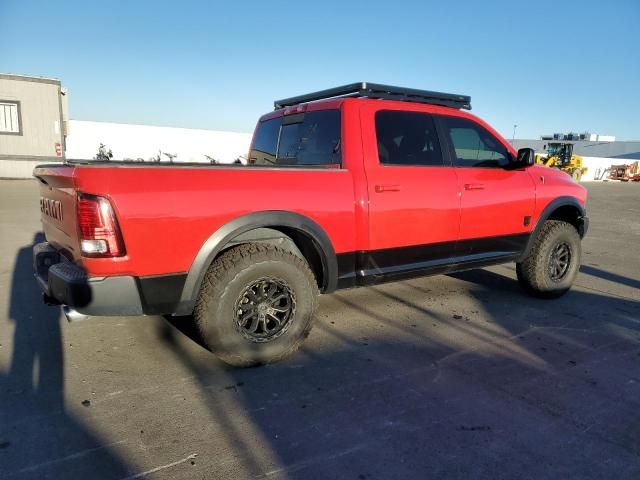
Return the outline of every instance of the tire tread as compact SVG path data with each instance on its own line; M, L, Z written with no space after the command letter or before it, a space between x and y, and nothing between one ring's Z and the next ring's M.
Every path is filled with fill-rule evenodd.
M550 238L553 238L565 231L570 231L572 235L578 235L574 226L567 222L559 220L546 220L542 226L535 239L532 247L528 255L523 261L516 264L516 269L518 280L525 290L531 294L543 298L554 298L562 295L568 291L570 287L554 290L549 290L546 286L546 264L542 252L546 248Z
M196 329L204 345L225 362L235 366L245 367L257 365L258 363L239 354L234 354L216 349L214 345L207 341L207 326L210 316L208 312L212 311L211 303L223 296L230 282L224 281L225 277L235 270L240 262L256 259L256 263L263 261L282 261L292 264L301 271L308 279L312 289L311 295L313 299L313 312L317 308L319 292L314 274L305 260L291 252L270 244L260 243L248 243L236 246L222 253L212 264L206 272L196 303L193 316ZM300 338L279 354L259 363L264 364L277 362L296 351L312 329L313 322L309 321Z

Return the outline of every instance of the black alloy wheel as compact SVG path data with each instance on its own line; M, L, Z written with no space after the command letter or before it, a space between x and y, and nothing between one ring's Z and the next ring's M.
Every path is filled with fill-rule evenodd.
M549 259L549 277L554 282L559 282L567 275L571 261L571 248L567 243L561 242L554 247L551 251Z
M236 303L235 314L236 327L244 337L254 342L267 342L273 340L283 334L287 329L292 319L295 315L295 295L286 282L280 279L265 277L257 280L248 285L241 293Z

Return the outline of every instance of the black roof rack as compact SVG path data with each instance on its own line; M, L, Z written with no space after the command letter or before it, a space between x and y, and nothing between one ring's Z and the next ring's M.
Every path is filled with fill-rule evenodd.
M445 106L454 108L471 110L470 96L421 90L364 82L360 82L293 97L274 101L275 109L312 101L340 97L364 97L378 99L394 100L430 104Z

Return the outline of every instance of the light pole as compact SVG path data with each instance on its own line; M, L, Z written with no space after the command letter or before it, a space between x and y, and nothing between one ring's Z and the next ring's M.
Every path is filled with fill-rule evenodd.
M515 136L516 130L518 126L519 125L515 124L513 126L512 143L512 145L515 138Z

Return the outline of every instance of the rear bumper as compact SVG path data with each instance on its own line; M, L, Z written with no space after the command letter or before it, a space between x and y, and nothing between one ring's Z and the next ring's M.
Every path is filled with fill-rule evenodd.
M158 276L142 278L132 276L88 277L81 267L69 261L47 242L34 245L33 253L35 277L49 303L57 302L66 305L83 314L94 316L131 316L147 314L163 314L174 313L177 308L177 300L180 296L184 281L179 282L183 275Z

